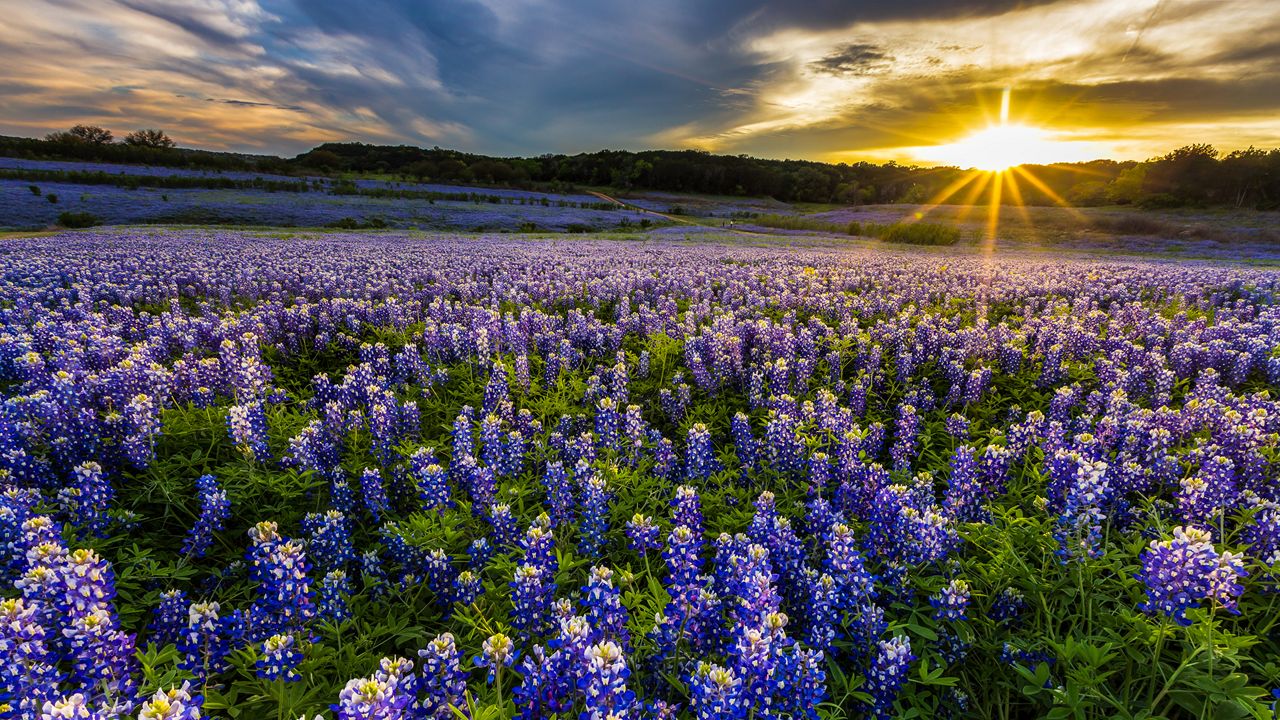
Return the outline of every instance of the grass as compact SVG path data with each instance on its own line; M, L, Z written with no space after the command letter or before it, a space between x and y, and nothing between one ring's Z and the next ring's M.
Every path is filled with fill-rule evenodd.
M883 223L856 221L844 223L834 223L807 216L787 215L762 215L750 220L750 224L781 229L808 231L871 237L893 243L923 245L955 245L961 238L960 228L934 223L917 222L905 223Z

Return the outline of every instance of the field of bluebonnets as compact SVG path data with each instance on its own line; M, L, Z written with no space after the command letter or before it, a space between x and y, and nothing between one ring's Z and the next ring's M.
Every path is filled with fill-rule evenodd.
M393 181L364 178L297 177L233 171L210 172L180 168L26 159L0 157L0 230L42 229L57 224L73 227L94 225L145 224L245 225L288 227L386 227L501 232L592 231L649 226L653 217L579 192L542 192ZM79 225L67 221L67 213L88 219Z
M336 234L289 238L222 231L107 230L0 240L0 568L0 718L447 718L1270 717L1271 689L1280 684L1280 501L1276 272L1219 265L773 245Z

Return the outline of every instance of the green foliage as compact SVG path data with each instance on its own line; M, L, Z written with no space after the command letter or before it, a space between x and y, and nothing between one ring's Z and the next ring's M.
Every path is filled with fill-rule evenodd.
M338 220L325 224L325 227L330 228L353 230L378 229L387 228L387 223L379 217L370 218L360 221L349 217L345 217Z
M100 219L91 213L85 212L66 211L59 214L58 219L58 224L67 228L75 229L92 227L101 224Z

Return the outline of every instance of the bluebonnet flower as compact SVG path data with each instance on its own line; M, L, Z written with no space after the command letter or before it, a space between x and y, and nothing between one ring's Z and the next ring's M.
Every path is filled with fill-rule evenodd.
M150 626L152 639L160 645L164 645L176 642L186 626L187 619L188 603L186 593L179 589L173 589L161 593L159 605L155 609Z
M40 716L40 720L60 720L73 718L87 720L107 720L106 714L92 709L93 703L82 693L74 693L60 697L56 700L44 702Z
M992 490L983 484L984 477L981 472L974 447L966 444L956 448L952 455L946 493L943 505L945 511L960 521L977 521L985 516L982 506Z
M920 417L915 407L904 402L899 408L894 444L891 450L894 470L905 470L909 469L914 458L919 444Z
M1250 510L1249 520L1241 532L1242 542L1248 546L1247 553L1258 560L1263 564L1270 566L1280 562L1280 503L1262 498L1251 491L1245 491L1244 496L1244 506Z
M731 422L731 433L733 437L736 455L743 474L752 469L756 466L758 453L757 444L752 432L748 416L741 412L737 412Z
M626 526L626 533L630 541L630 548L642 555L661 546L659 539L660 528L648 517L637 512Z
M614 583L614 572L609 568L602 566L596 566L591 569L583 600L587 617L595 629L606 637L617 642L625 649L629 644L629 637L627 629L628 613L621 601L621 593Z
M240 404L231 405L228 409L227 423L229 436L236 447L246 459L253 461L267 461L271 456L267 440L267 424L263 403L259 400Z
M1005 587L997 594L993 602L989 615L995 622L1008 624L1017 622L1026 607L1026 597L1016 589Z
M549 528L549 518L543 513L527 530L521 544L524 554L525 562L543 569L553 576L558 570L558 561L555 551L555 540L553 532Z
M410 457L409 462L410 474L416 483L419 498L424 509L442 509L452 504L447 473L435 460L434 455L427 448L419 448Z
M678 468L678 462L671 439L663 437L658 437L654 446L653 472L657 477L670 479L674 477Z
M244 634L244 621L237 611L220 616L220 605L215 602L200 602L190 605L187 625L178 643L178 650L183 656L179 662L179 667L193 674L198 685L207 685L212 678L226 669L226 658L239 644Z
M704 481L719 470L719 464L715 456L710 434L705 424L696 422L688 431L688 441L685 458L685 479L691 482L700 480Z
M480 424L481 460L488 466L497 471L503 463L503 457L502 420L497 415L490 413L483 418Z
M547 495L546 507L553 527L558 527L570 523L573 517L574 499L569 477L561 462L555 461L548 463L544 474L543 483L546 489Z
M1071 559L1094 558L1101 555L1101 525L1105 518L1104 510L1111 497L1111 489L1105 461L1089 462L1081 460L1074 480L1066 491L1064 507L1056 523L1055 536L1059 543L1059 555L1064 563Z
M545 629L546 619L556 585L541 566L525 563L516 567L511 584L512 622L514 628L534 634L540 633Z
M874 577L866 570L863 558L856 548L856 539L851 528L843 523L835 523L830 528L826 537L826 548L825 569L835 583L837 595L841 597L845 607L874 597Z
M206 474L199 477L196 481L197 492L200 502L201 509L199 517L184 542L182 551L185 555L198 558L204 557L213 541L213 534L224 529L226 520L230 517L230 503L225 492L213 475Z
M493 545L497 547L509 547L514 545L518 538L518 533L516 521L509 504L499 503L489 508L488 517L492 530Z
M246 557L250 563L250 577L258 584L258 592L249 611L249 629L251 639L261 640L273 634L299 628L314 616L315 610L307 574L311 568L303 544L280 537L275 522L260 522L248 532L253 544Z
M754 623L755 627L741 626L736 636L732 653L735 658L735 669L742 681L743 695L749 707L759 708L767 712L771 710L773 695L774 676L778 669L778 653L774 646L774 637L763 628Z
M910 664L916 658L912 653L909 639L904 636L898 636L886 641L879 642L878 651L867 674L865 691L872 696L871 714L878 718L889 718L898 694L906 679Z
M395 445L399 442L400 426L394 395L372 403L369 408L368 421L373 454L377 461L385 467L391 465L395 458Z
M308 556L314 560L315 567L320 570L343 569L355 562L356 556L346 517L343 513L337 510L330 510L323 513L309 513L302 519L302 529L308 536Z
M838 617L838 606L837 584L831 575L810 570L806 575L806 596L804 639L806 643L816 648L829 650L835 637L835 627Z
M1199 473L1181 480L1177 500L1179 512L1183 520L1189 524L1204 525L1214 523L1219 514L1233 507L1239 501L1239 489L1236 478L1235 464L1228 458L1216 454L1207 460L1202 466Z
M182 686L165 690L159 690L142 704L139 710L138 720L200 720L203 698L197 695L193 696L190 682L184 682Z
M360 479L361 492L365 506L376 523L380 523L389 510L389 502L385 491L381 474L377 469L365 468L362 473Z
M585 557L592 558L599 557L605 544L605 534L608 529L609 495L606 480L580 464L577 471L582 484L581 517L579 524L579 553Z
M951 580L940 592L930 598L930 603L934 610L933 616L935 620L948 620L955 621L964 620L967 615L967 609L971 598L969 586L965 580L957 578Z
M503 362L494 362L491 367L489 379L484 392L482 403L481 412L486 415L493 412L505 401L509 400L509 380L507 368Z
M488 539L484 537L480 537L473 540L468 547L468 555L471 568L478 571L486 568L493 554L493 548Z
M421 707L423 716L432 720L445 720L454 717L452 708L465 706L466 674L460 667L460 658L453 634L443 633L429 642L426 648L418 651L421 662L421 687L424 692Z
M742 682L732 669L704 662L698 666L689 681L690 703L698 720L739 720L747 716L748 704L743 695Z
M316 596L316 613L318 617L333 623L340 623L351 618L352 614L348 606L348 599L351 593L350 582L344 570L332 570L323 577L319 586Z
M585 655L587 669L584 677L578 683L583 694L585 709L584 716L591 719L620 718L635 704L635 694L628 689L626 683L629 673L621 646L611 641L604 641L587 648Z
M114 496L114 492L110 482L105 478L101 464L90 461L82 463L74 468L75 485L69 488L74 496L72 507L72 522L87 533L101 537L104 533L109 520L107 510Z
M40 621L44 608L39 601L28 601L23 598L0 599L0 653L6 660L0 664L0 708L7 702L16 713L15 717L34 717L44 704L56 697L62 677L55 665L57 659L49 645L47 631Z
M480 577L473 570L462 570L454 581L452 601L463 606L470 606L483 592Z
M65 615L62 633L71 667L70 681L92 692L88 697L97 705L107 702L122 703L125 713L131 709L136 686L134 678L136 667L134 636L125 633L120 629L113 602L115 596L114 577L109 564L91 550L78 549L66 556L59 570L65 594L62 605Z
M703 516L701 508L701 501L696 490L687 484L676 487L675 496L672 502L673 507L672 522L674 526L686 526L696 534L701 535L703 528Z
M663 555L668 569L668 585L672 588L673 594L684 594L687 590L698 586L698 577L702 564L700 557L701 540L687 525L677 525L669 534L668 543Z
M268 637L262 644L261 655L255 663L257 677L267 680L282 680L286 682L294 682L302 679L295 670L303 657L301 652L297 650L295 637L290 634L278 634Z
M482 643L482 654L473 659L476 666L488 669L487 676L487 681L490 685L499 677L503 669L511 666L518 656L514 643L509 637L501 633L495 633Z
M407 710L413 701L413 696L404 685L412 679L400 673L381 670L372 676L350 680L339 694L339 702L331 707L336 714L336 720L405 720Z
M1212 544L1212 537L1208 531L1189 527L1175 527L1172 538L1167 540L1153 540L1140 557L1142 570L1138 577L1146 586L1147 601L1140 606L1144 611L1161 613L1172 618L1180 625L1191 625L1191 620L1185 617L1186 610L1208 599L1233 613L1237 612L1237 599L1242 592L1238 579L1247 575L1240 556L1228 552L1218 553Z
M603 397L596 403L595 430L600 446L615 451L619 450L619 429L621 420L616 401L610 397Z
M778 693L777 702L780 711L794 718L806 718L806 720L815 720L819 717L817 707L827 700L826 675L824 668L824 652L795 646L791 651L781 655L779 672L781 689Z
M129 429L128 434L122 444L125 458L136 467L146 468L154 457L156 438L161 432L160 410L155 400L147 393L139 393L132 398L124 408L124 420ZM265 438L265 425L262 433Z

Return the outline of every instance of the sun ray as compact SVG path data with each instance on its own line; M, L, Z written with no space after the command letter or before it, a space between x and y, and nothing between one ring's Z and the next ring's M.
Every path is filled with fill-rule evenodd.
M1022 219L1024 226L1037 242L1041 239L1036 225L1033 221L1030 212L1027 207L1017 180L1012 173L1006 173L1005 176L1008 183L1008 188L1012 201L1014 207Z
M983 175L981 171L967 171L937 193L907 218L907 222L923 219L927 215L948 199L960 192L969 184Z
M1066 209L1079 219L1085 219L1085 215L1064 199L1050 187L1024 168L1020 167L1014 167L1010 169L1026 180L1042 192L1057 204Z
M968 219L969 215L977 205L979 199L988 188L996 174L991 172L979 173L982 181L974 185L965 197L960 204L961 208L957 218L958 221L963 222Z

